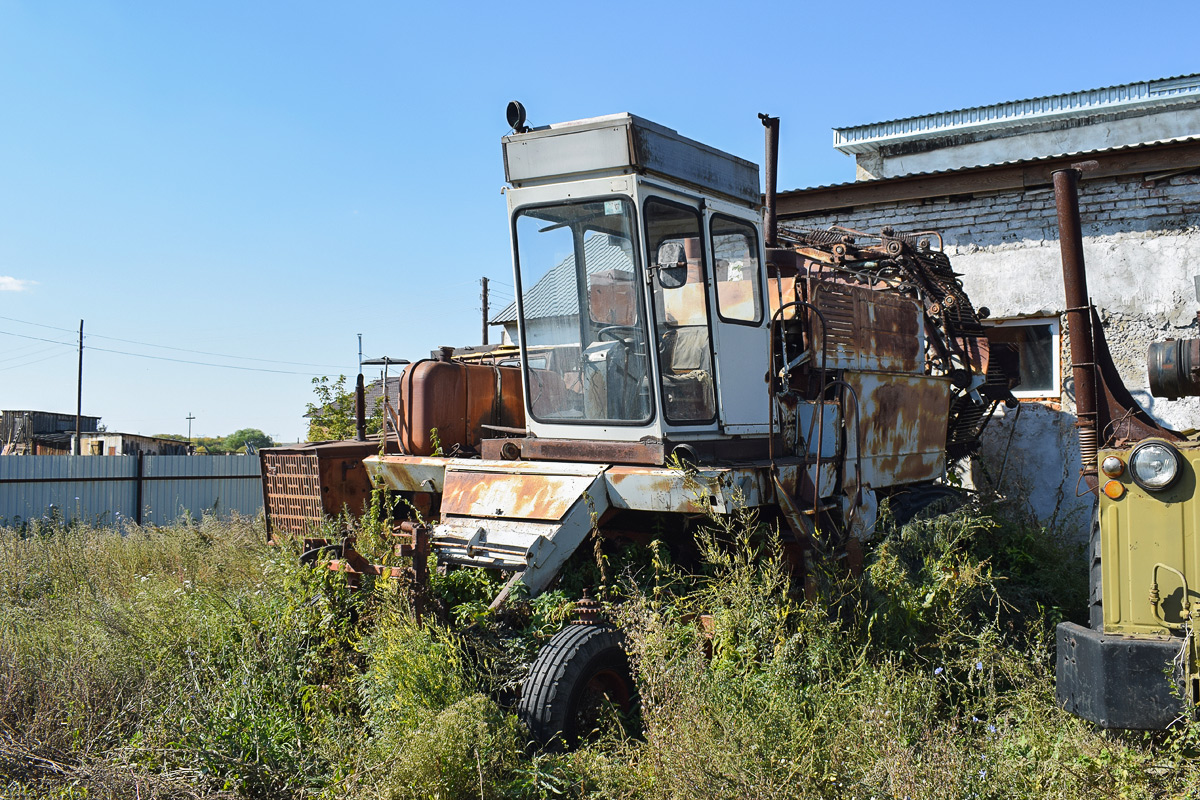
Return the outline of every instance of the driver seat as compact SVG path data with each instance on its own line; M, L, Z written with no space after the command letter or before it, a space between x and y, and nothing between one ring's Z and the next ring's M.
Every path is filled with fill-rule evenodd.
M709 333L706 325L673 327L665 330L660 342L660 363L662 371L663 400L667 417L672 420L708 420L715 414L715 406Z

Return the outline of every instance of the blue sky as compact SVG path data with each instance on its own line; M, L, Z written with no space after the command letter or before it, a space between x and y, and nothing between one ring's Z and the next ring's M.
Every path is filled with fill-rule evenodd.
M0 407L75 411L76 361L72 343L85 318L84 414L99 415L112 431L184 433L191 411L196 434L218 435L253 426L286 441L302 436L312 376L356 371L358 332L366 355L416 358L443 344L474 344L479 338L479 277L491 276L496 304L510 299L512 282L500 152L506 102L521 99L534 125L624 111L640 114L721 149L761 163L763 133L756 112L782 116L780 189L851 181L854 161L831 148L834 127L1200 71L1194 37L1200 4L1034 3L979 4L643 3L406 4L385 2L0 2Z

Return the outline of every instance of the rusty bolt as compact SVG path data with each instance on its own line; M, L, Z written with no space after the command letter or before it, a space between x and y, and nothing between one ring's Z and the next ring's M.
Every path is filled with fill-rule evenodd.
M584 589L582 598L574 604L574 610L575 618L572 624L585 625L591 625L600 624L603 620L603 613L601 604L595 600L589 597L588 590Z

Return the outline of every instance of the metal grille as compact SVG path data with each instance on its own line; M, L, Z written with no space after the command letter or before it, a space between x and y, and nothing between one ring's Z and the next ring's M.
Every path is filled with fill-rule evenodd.
M855 299L849 288L843 284L821 283L816 286L814 305L820 310L825 322L824 327L818 318L813 321L813 335L819 343L817 351L824 347L828 367L832 369L857 367Z
M311 534L321 523L324 516L318 458L317 454L286 455L270 453L263 453L265 493L265 501L271 526L274 531L285 532L301 538Z

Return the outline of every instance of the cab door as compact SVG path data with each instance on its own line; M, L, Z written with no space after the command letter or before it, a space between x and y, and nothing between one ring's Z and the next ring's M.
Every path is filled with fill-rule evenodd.
M769 366L768 335L764 296L764 277L762 244L757 224L744 218L711 210L706 214L708 235L706 245L709 253L712 318L716 361L717 385L721 425L724 432L730 435L764 433L768 431L769 411L766 376Z

